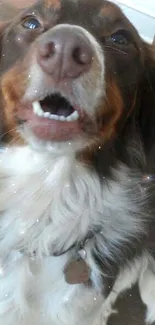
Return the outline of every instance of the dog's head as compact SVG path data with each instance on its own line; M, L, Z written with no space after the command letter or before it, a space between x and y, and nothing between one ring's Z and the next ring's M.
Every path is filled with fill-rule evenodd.
M141 39L135 29L117 6L110 2L102 0L41 0L35 5L16 17L1 33L1 58L0 69L2 99L5 103L5 125L10 129L14 129L18 123L24 137L34 146L52 149L53 147L65 150L69 147L73 150L77 150L94 145L102 145L110 139L114 139L124 127L125 123L138 106L141 107L144 102L141 96L147 90L143 88L145 83L148 73L151 69L153 60L150 48Z

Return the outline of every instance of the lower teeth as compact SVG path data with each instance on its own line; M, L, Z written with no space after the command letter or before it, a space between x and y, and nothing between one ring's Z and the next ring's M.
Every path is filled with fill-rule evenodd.
M70 122L78 120L79 116L79 113L76 111L75 111L67 117L63 116L53 115L55 114L50 114L50 112L44 112L41 107L40 103L38 101L34 101L36 102L33 102L32 107L33 105L33 110L34 114L40 117L47 118L51 120L55 120L64 121Z

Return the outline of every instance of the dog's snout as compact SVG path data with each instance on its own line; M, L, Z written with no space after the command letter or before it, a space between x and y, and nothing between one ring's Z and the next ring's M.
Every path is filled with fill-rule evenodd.
M38 48L38 62L44 72L53 76L53 77L61 79L66 78L76 78L90 69L93 58L93 50L91 45L89 41L86 36L81 33L77 32L76 29L70 27L66 28L62 27L52 31L39 43Z

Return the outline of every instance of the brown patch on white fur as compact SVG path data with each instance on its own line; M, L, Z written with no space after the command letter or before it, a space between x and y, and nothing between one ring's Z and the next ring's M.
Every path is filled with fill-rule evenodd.
M17 122L15 118L16 114L17 111L20 104L20 100L22 97L24 93L25 89L27 85L27 81L25 69L21 68L21 64L18 62L15 66L4 75L1 82L1 88L3 96L4 102L4 108L5 130L6 136L8 133L8 139L16 143L23 143L23 140L17 132Z
M104 138L104 142L115 135L117 127L118 122L120 119L123 112L123 102L121 94L119 89L114 79L111 78L110 80L106 80L106 88L107 86L106 92L106 96L103 101L103 103L100 107L98 113L99 119L101 119L102 126L100 130L100 136ZM103 118L103 123L102 121Z
M98 110L97 115L97 127L98 131L91 144L84 151L80 153L79 158L80 161L87 165L90 165L93 153L105 144L109 139L114 138L117 134L117 126L123 112L123 102L120 91L115 82L116 81L112 79L107 82L106 96L103 100Z

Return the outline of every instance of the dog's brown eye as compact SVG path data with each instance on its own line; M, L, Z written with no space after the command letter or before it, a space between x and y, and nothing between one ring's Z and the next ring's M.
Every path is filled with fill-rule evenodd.
M122 33L116 33L112 35L111 38L113 42L119 45L128 45L129 41L129 38L125 35Z
M33 30L38 28L42 26L41 25L38 19L34 17L28 17L23 21L22 25L24 28Z

